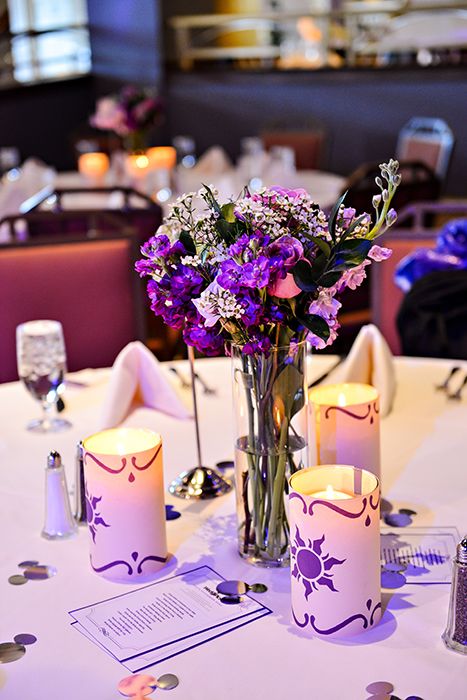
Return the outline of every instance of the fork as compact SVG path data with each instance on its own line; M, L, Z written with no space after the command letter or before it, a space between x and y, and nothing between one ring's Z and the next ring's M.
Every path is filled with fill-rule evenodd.
M201 376L197 373L195 373L195 377L197 381L199 381L203 389L204 394L209 395L215 395L217 394L217 390L207 385L207 384Z
M436 384L435 389L441 391L446 391L448 390L448 386L450 381L453 377L461 368L460 366L455 366L453 367L452 367L448 375L442 384L437 385Z
M467 383L467 374L466 374L461 385L459 387L454 393L450 394L448 394L447 398L451 400L461 400L462 396L462 392L464 388Z
M174 373L180 382L182 388L186 389L191 387L191 384L176 367L171 366L169 369L172 373Z

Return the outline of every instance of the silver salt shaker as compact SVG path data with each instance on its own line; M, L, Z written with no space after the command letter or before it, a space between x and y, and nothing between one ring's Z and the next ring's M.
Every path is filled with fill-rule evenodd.
M445 631L442 636L444 642L448 648L459 653L467 654L467 534L457 546L455 559L453 561L453 575L449 609L447 626Z
M77 533L77 525L73 517L66 482L65 473L60 454L55 451L51 451L48 456L47 461L46 476L45 523L41 534L45 538L51 540L67 538Z

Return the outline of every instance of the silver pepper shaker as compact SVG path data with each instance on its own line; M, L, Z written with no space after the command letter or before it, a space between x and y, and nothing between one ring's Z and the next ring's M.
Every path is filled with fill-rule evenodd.
M43 537L50 540L66 538L74 535L77 531L77 526L72 514L66 482L65 473L60 454L55 451L53 451L48 454L46 473L46 496L45 503L46 507L44 528L41 533Z
M79 525L87 523L86 506L86 499L84 473L84 456L83 452L84 450L82 440L77 445L75 468L75 504L74 515L75 519Z
M467 654L467 534L457 546L455 559L453 561L453 575L449 609L447 626L445 631L442 636L444 642L448 648L455 651L463 654Z

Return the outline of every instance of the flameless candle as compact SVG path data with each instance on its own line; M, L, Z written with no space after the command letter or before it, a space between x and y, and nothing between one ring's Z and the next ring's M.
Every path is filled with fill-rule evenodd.
M351 636L373 627L381 618L379 516L380 496L378 479L372 473L346 465L331 464L297 471L289 480L289 521L290 525L292 621L305 634L327 638Z
M149 161L149 166L154 169L161 169L172 170L176 164L176 148L169 146L153 147L148 149L146 153Z
M129 428L108 430L92 435L83 441L87 520L91 538L91 566L95 572L111 580L136 583L149 580L165 565L168 555L167 550L161 437L149 430Z
M318 491L310 494L313 498L317 499L336 500L343 500L353 498L350 494L334 489L332 485L328 484L325 491Z
M149 169L149 158L145 153L141 152L142 153L133 153L127 154L125 164L127 174L131 177L135 179L140 179L144 178L147 174Z
M88 152L80 155L78 159L78 169L81 174L88 178L97 180L102 179L108 170L110 162L108 157L105 153L99 152Z
M370 471L380 478L380 443L379 394L374 387L366 384L352 383L344 383L315 388L309 392L309 403L311 414L311 428L313 435L310 441L312 463L318 464L329 463L350 463Z

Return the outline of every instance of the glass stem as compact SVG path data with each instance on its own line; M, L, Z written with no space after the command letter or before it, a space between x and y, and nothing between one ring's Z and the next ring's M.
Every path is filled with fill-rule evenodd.
M52 404L45 399L41 401L42 406L43 414L42 420L44 431L50 430L52 423L52 414L56 404Z

